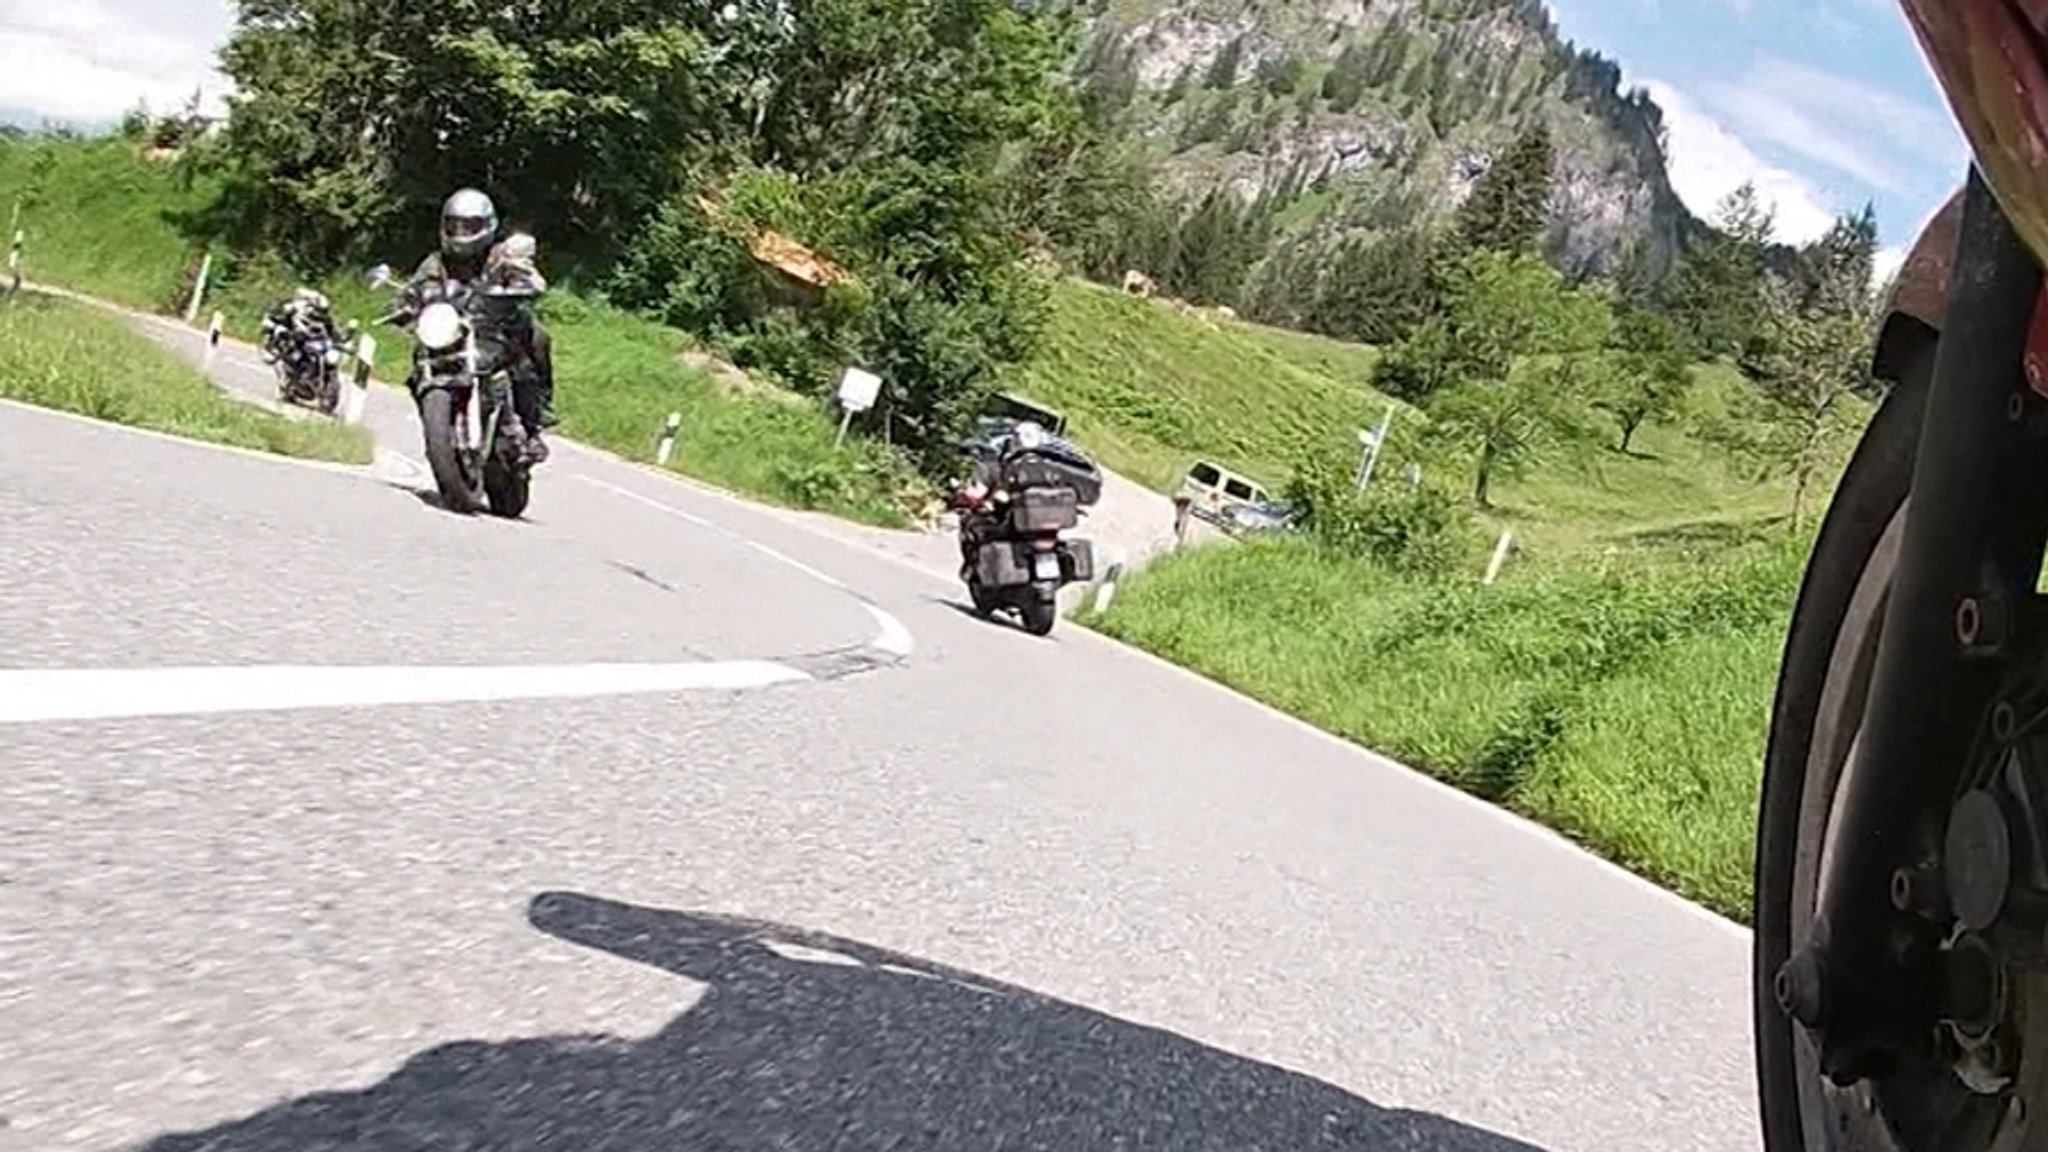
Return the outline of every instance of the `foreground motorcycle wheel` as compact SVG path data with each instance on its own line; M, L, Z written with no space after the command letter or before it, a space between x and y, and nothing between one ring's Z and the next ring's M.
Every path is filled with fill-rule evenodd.
M1914 355L1859 444L1828 511L1801 589L1782 663L1761 791L1755 873L1753 1003L1761 1110L1768 1152L1987 1152L2014 1146L2012 1127L2028 1106L2048 1107L2042 1091L2048 1027L2039 1022L2020 1037L2021 1058L2010 1094L1980 1094L1965 1086L1952 1062L1929 1054L1903 1063L1889 1075L1840 1089L1821 1072L1815 1042L1780 1008L1772 982L1787 958L1811 939L1820 857L1829 840L1855 834L1832 825L1832 809L1846 773L1855 771L1851 750L1863 717L1888 590L1893 582L1913 465L1935 355L1931 341ZM2016 980L2013 993L2024 1005L2045 1003Z
M492 515L507 519L516 519L522 516L530 500L531 474L526 469L508 466L500 460L494 460L485 467L484 482L489 511Z
M475 512L484 505L486 496L481 469L477 469L456 442L458 414L455 396L451 391L436 388L424 392L419 401L425 453L440 496L448 510L465 514Z

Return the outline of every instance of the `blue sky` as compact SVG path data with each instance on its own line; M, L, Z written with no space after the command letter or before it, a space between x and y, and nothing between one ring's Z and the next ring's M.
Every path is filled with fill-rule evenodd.
M1960 177L1965 157L1960 141L1893 0L1549 0L1564 34L1620 62L1627 82L1647 86L1665 109L1675 187L1702 216L1743 179L1753 179L1777 208L1782 239L1795 242L1819 234L1833 214L1874 201L1885 245L1902 245ZM0 0L0 110L86 122L108 122L143 98L157 108L172 108L203 83L212 106L224 84L212 70L212 54L231 24L227 0Z
M1563 34L1620 62L1627 84L1643 84L1664 108L1674 186L1695 211L1707 216L1718 199L1746 178L1752 179L1777 207L1782 240L1801 241L1823 229L1832 214L1874 203L1884 245L1903 246L1961 178L1968 156L1902 14L1893 0L1549 0Z

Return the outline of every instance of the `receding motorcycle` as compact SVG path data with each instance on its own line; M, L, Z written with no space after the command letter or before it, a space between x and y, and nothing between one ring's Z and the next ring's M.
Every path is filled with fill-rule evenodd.
M963 561L961 574L976 613L986 618L1004 610L1015 612L1028 632L1041 636L1051 633L1058 618L1057 594L1063 586L1094 579L1092 542L1065 534L1077 526L1085 508L1100 499L1100 472L1088 461L1030 436L1024 444L1012 437L989 449L990 483L970 485L955 496Z
M278 378L278 396L283 401L333 415L340 401L342 364L349 354L349 344L356 331L352 321L345 334L336 328L326 295L304 287L268 311L263 318L260 349L263 360L272 366Z
M1754 1016L1764 1134L1770 1151L1983 1152L2048 1148L2048 600L2041 595L2044 544L2048 544L2048 152L2048 0L1902 0L1904 12L1974 154L1961 191L1923 231L1886 301L1873 369L1890 387L1842 478L1808 564L1783 656L1763 779L1755 861Z
M546 282L529 265L493 265L474 285L447 281L405 287L395 309L377 322L410 327L413 336L412 367L407 383L420 415L427 460L444 507L464 514L482 510L507 519L522 516L530 498L532 464L525 451L525 434L513 401L511 375L518 353L505 330L529 319ZM389 265L379 265L367 273L372 286L385 287L395 282Z

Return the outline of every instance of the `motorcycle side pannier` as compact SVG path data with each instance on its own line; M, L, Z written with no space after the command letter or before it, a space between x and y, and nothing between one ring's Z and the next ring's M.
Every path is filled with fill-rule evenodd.
M983 586L991 588L1006 588L1031 583L1031 574L1016 542L1007 540L997 540L981 545L976 554L976 577Z
M1091 540L1077 538L1062 541L1061 549L1067 563L1066 580L1076 583L1092 583L1096 577L1094 556Z
M1032 487L1016 492L1011 500L1010 516L1013 529L1020 533L1037 533L1062 530L1073 527L1078 523L1079 495L1069 487Z

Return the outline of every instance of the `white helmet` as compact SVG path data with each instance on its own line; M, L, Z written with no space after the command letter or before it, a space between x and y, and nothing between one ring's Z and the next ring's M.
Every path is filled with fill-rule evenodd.
M1046 435L1044 428L1035 421L1020 421L1013 429L1013 448L1018 451L1037 451L1045 445Z

